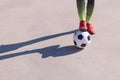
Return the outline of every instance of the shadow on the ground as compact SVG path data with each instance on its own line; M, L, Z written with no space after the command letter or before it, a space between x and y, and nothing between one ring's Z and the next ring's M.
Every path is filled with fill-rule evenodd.
M22 52L13 53L0 56L0 60L2 60L15 57L24 55L38 53L42 54L42 58L46 58L50 56L55 57L65 56L68 55L73 54L82 50L83 49L79 49L74 46L70 46L60 47L60 45L53 45L55 46L51 46L40 49L30 50Z
M60 45L56 45L47 47L44 48L31 50L20 52L15 53L5 54L0 56L0 60L2 60L15 57L29 54L38 53L42 54L42 58L46 58L50 56L55 57L63 56L73 54L77 52L82 50L83 49L79 49L74 46L70 46L60 47ZM15 50L20 48L26 46L39 42L50 39L66 35L74 33L76 30L72 30L72 31L65 32L52 35L50 35L43 37L31 40L24 42L12 44L2 45L0 47L0 53L3 53Z
M12 44L2 45L0 47L0 53L2 53L12 51L20 48L25 46L33 44L39 42L50 39L62 36L69 34L71 34L75 32L77 30L73 30L71 31L65 32L52 35L50 35L43 37L31 40L24 42Z

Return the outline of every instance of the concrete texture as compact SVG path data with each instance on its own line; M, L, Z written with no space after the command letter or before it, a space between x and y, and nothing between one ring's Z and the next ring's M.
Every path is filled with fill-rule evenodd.
M79 19L77 13L76 4L76 0L0 0L0 42L1 46L0 47L0 80L120 80L120 38L119 34L120 30L119 24L120 26L120 13L119 9L120 5L119 6L120 1L118 0L104 0L96 0L95 10L92 19L92 23L96 30L96 34L92 38L92 44L87 47L83 50L78 49L75 47L73 45L72 39L74 31L78 28Z

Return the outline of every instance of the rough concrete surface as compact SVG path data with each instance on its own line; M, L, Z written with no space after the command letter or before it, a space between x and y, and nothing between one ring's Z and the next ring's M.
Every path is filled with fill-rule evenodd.
M120 34L119 36L120 29L119 24L120 26L120 13L119 6L120 0L96 0L96 3L94 13L92 17L92 23L96 30L96 34L92 38L92 43L83 50L77 49L73 44L73 34L78 27L79 20L76 7L76 0L0 0L0 80L120 80Z

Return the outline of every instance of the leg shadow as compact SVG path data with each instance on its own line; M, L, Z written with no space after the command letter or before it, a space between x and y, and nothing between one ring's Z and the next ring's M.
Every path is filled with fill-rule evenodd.
M0 53L2 53L12 51L20 48L24 46L25 46L39 42L50 39L58 37L65 35L74 33L76 30L72 30L72 31L65 32L52 35L45 36L40 38L35 39L24 42L12 44L2 45L0 47Z
M2 60L12 58L19 56L21 56L29 54L37 53L42 54L42 58L46 58L52 56L53 57L57 57L64 56L76 53L84 49L79 49L74 46L70 46L60 47L60 45L55 45L53 46L47 47L40 49L30 50L22 52L14 53L0 56L0 60Z

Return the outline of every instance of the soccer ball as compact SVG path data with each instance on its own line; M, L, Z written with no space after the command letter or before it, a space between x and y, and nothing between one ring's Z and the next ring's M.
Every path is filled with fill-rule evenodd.
M84 48L91 43L91 36L87 31L83 31L77 30L79 31L76 31L73 37L73 39L74 45L78 47L79 48Z

